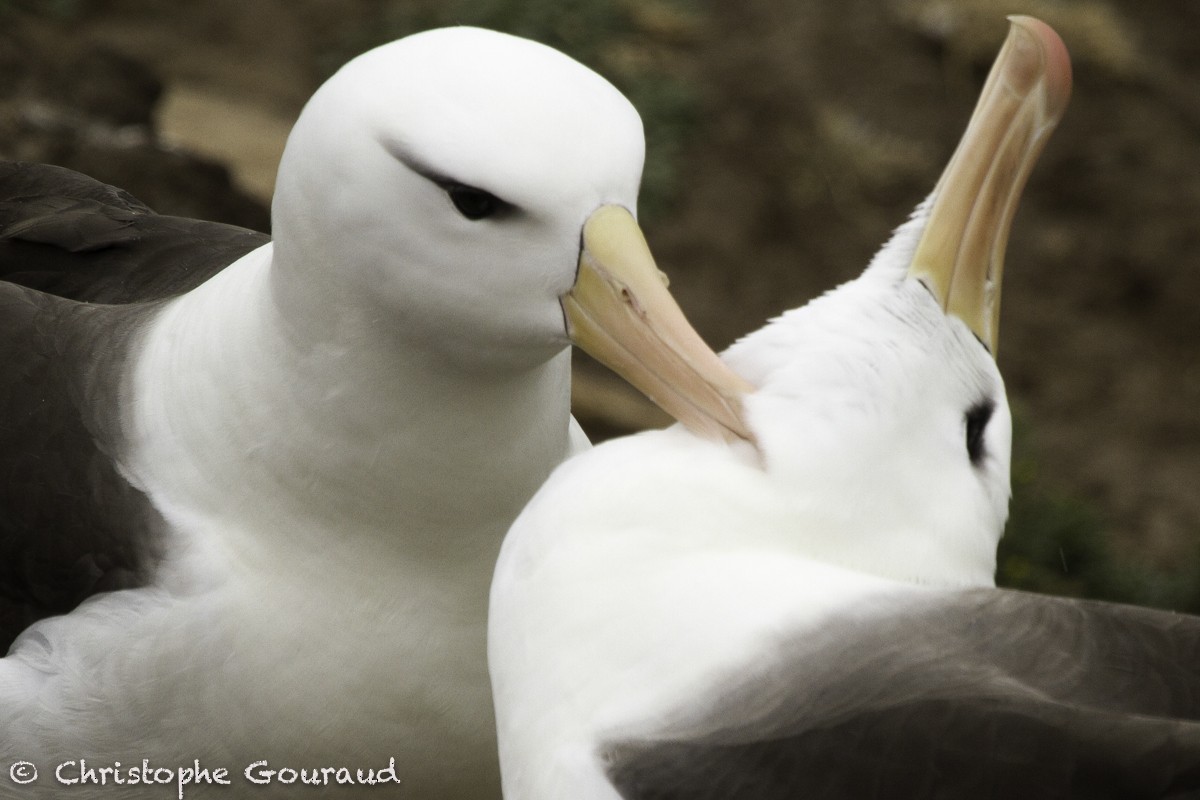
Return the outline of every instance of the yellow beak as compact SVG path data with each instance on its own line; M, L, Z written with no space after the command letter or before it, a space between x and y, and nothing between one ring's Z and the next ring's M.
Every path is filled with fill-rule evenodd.
M741 396L754 388L726 367L689 324L666 287L666 278L657 268L645 240L631 213L623 207L608 204L594 211L583 226L581 251L575 285L561 300L571 341L630 382L668 413L696 432L711 437L750 439L750 435L742 417Z
M1002 272L1007 239L1022 190L1033 166L1065 110L1071 92L1071 68L1068 54L1062 41L1050 27L1031 17L1013 16L1009 34L993 66L963 138L935 188L928 219L908 274L923 281L947 313L961 318L994 355L997 347Z

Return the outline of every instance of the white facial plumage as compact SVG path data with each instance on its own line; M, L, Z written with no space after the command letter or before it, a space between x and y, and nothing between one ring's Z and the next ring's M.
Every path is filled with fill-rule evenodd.
M1001 377L993 357L962 320L943 311L922 282L906 274L927 217L927 202L899 229L861 277L785 315L735 344L725 355L726 362L761 389L745 400L748 418L760 444L765 467L763 479L775 483L781 504L796 516L796 524L784 526L799 552L858 570L920 583L991 585L996 549L1008 513L1011 418ZM800 524L816 508L829 517L820 524Z
M350 62L315 94L292 133L282 162L273 213L279 263L312 264L304 282L321 284L322 302L349 295L346 305L405 336L418 335L442 356L474 365L523 359L536 364L567 343L559 297L574 283L581 228L586 217L604 203L635 210L644 152L643 126L634 107L606 80L555 50L517 37L468 28L437 29L406 38L403 47L381 47ZM451 188L482 191L502 204L494 216L471 220L454 205ZM349 246L359 254L355 275L330 274L320 268ZM480 265L476 274L464 274L463 265ZM329 153L328 159L308 159L311 152Z

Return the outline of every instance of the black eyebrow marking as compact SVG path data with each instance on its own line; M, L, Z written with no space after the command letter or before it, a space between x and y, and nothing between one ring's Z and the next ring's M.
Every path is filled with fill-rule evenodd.
M433 183L443 190L448 192L454 189L464 189L486 193L492 196L506 208L515 208L515 206L489 190L466 183L450 176L430 166L420 158L404 143L398 140L389 138L382 141L383 147L392 157L417 174Z
M384 149L394 158L419 175L443 188L454 185L461 185L461 182L455 180L433 168L413 153L411 149L403 143L394 139L387 139L382 141Z

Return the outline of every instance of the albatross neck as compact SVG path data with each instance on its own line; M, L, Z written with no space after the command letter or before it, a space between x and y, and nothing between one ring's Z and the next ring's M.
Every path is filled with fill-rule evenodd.
M287 536L293 549L299 537L338 535L346 545L355 537L393 542L408 557L490 558L512 519L568 449L570 357L565 350L532 367L478 371L443 367L432 354L403 347L363 311L339 306L335 297L324 311L298 319L280 304L273 288L273 248L268 244L237 262L198 289L168 304L146 333L146 346L133 374L133 473L163 508L201 519L232 519Z

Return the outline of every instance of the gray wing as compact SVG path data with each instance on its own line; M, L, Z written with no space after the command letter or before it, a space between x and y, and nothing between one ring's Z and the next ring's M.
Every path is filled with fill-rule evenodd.
M124 191L63 168L37 164L0 162L0 279L69 299L102 303L130 303L161 299L187 292L245 254L269 241L268 235L220 223L158 215Z
M602 749L610 780L626 800L822 798L1145 798L1200 797L1200 618L1131 607L996 590L948 592L914 606L910 600L894 610L849 613L818 635L786 643L713 690L714 702L686 725L691 734L613 741Z
M40 165L0 163L0 653L31 621L67 611L95 592L146 584L158 558L160 521L145 497L122 477L117 466L122 444L118 406L120 385L127 372L140 328L154 311L157 301L188 290L267 240L264 235L224 225L156 215L127 193L68 170Z

